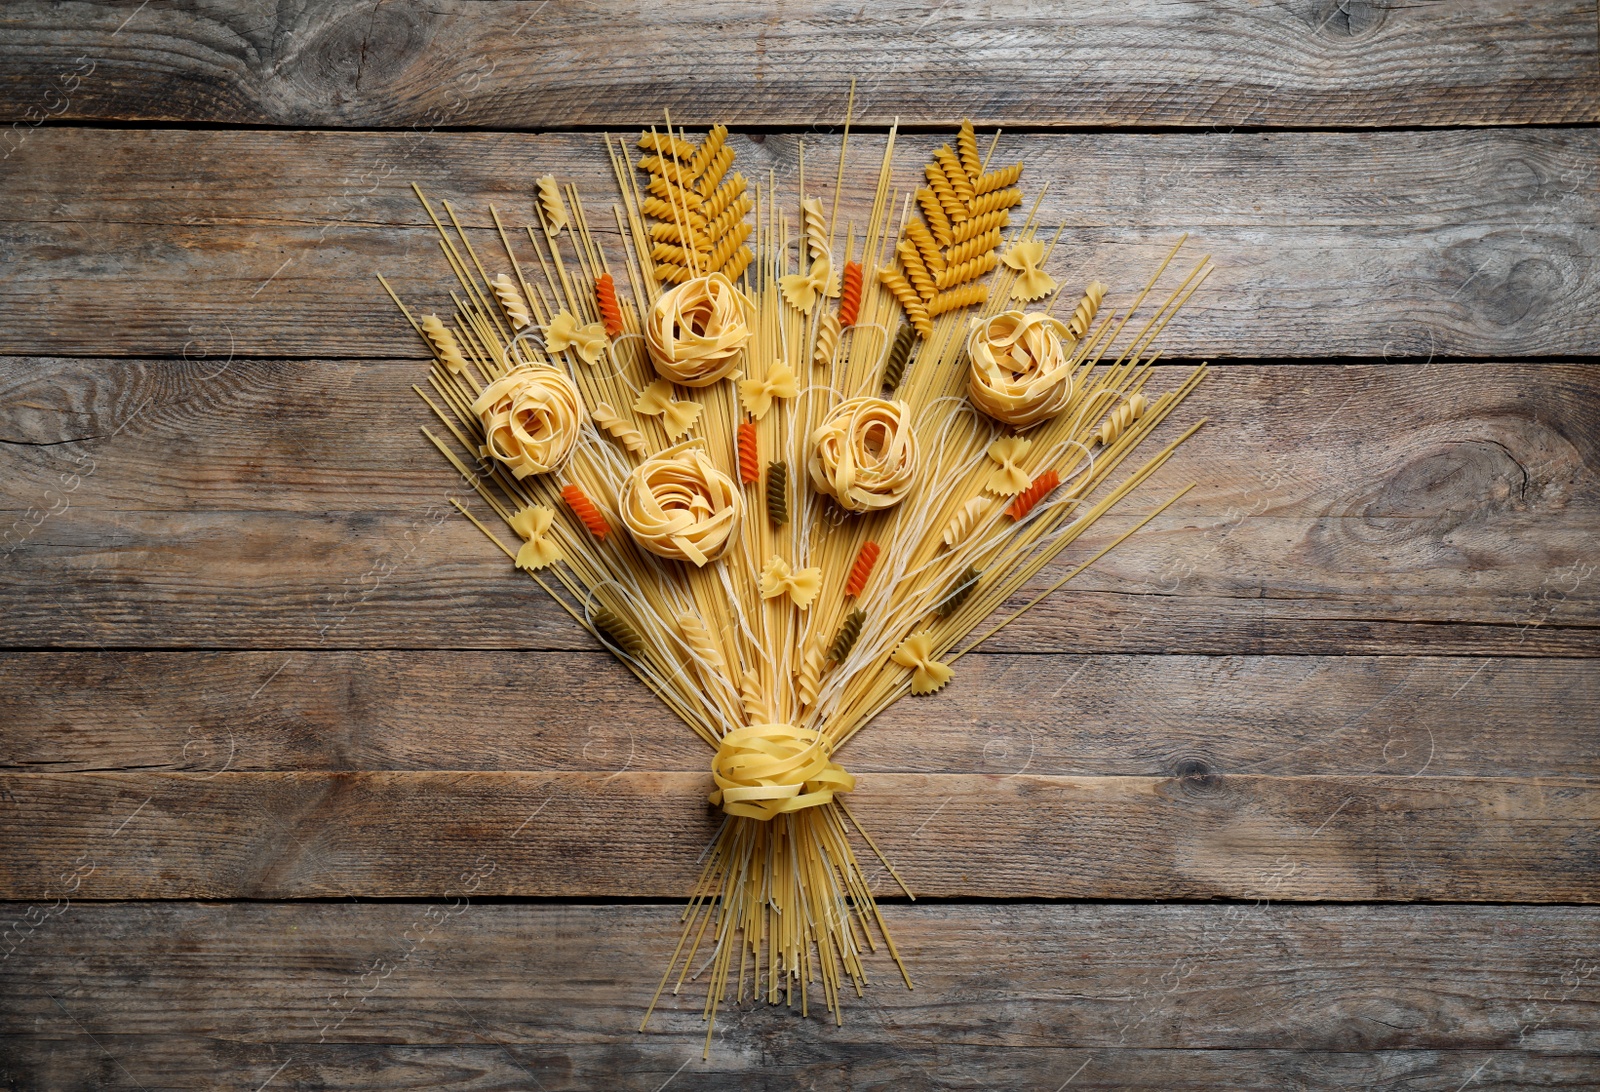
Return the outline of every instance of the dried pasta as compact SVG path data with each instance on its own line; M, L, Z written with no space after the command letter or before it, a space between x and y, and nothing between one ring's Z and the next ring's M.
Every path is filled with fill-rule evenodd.
M844 269L838 317L841 327L853 327L857 321L862 294L863 269L860 263L852 261L847 263Z
M564 464L576 446L581 430L581 401L576 387L566 375L552 368L532 367L515 369L489 385L471 405L471 412L479 418L484 436L483 453L504 464L517 479L549 472Z
M814 486L849 511L881 510L899 503L914 484L918 463L918 446L906 403L871 397L859 397L844 401L835 406L810 436L808 469Z
M609 533L611 528L604 516L593 502L576 483L570 483L562 487L561 494L564 501L590 533L602 541Z
M1027 428L1057 414L1068 405L1074 392L1071 361L1063 348L1062 339L1066 334L1065 324L1046 314L1006 310L973 327L968 339L969 367L968 394L974 404L990 417L1017 428Z
M860 548L852 565L843 593L848 598L858 597L864 589L881 553L881 548L877 542L868 539Z
M1068 335L1075 340L1080 340L1086 335L1102 301L1107 287L1099 281L1092 281L1086 286L1084 294L1067 324Z
M452 331L444 325L437 315L430 314L423 317L420 324L424 336L437 358L451 372L460 374L466 366L466 362L459 345Z
M609 434L631 453L642 456L647 449L647 443L641 431L626 421L615 409L605 402L596 402L591 410L591 416L597 426Z
M542 218L548 231L553 235L560 233L569 223L567 212L557 183L553 175L547 175L537 178L536 183L538 204Z
M855 609L845 618L829 647L828 660L835 663L844 662L858 640L866 618L866 612L861 609Z
M597 307L602 317L603 327L608 337L614 338L623 332L624 326L623 316L612 275L607 272L601 274L596 283Z
M902 324L897 331L885 364L880 386L891 392L895 391L900 385L911 354L916 332L910 324Z
M515 285L507 274L501 273L491 283L494 294L513 330L518 331L531 325L531 316L519 289Z
M694 441L686 441L643 462L630 473L622 489L621 516L625 528L641 547L661 557L691 562L699 568L722 556L743 513L743 501L734 481L716 467Z
M1060 480L1056 470L1047 469L1036 477L1029 487L1015 497L1007 509L1007 513L1013 521L1019 521L1025 518L1041 500L1059 486Z
M1142 393L1136 391L1124 402L1116 407L1101 424L1096 432L1095 439L1101 446L1109 446L1117 440L1126 429L1141 418L1148 407L1148 401Z
M742 422L737 429L737 456L741 480L746 484L753 484L759 480L760 472L757 431L755 425L750 422Z
M768 518L773 526L777 527L789 523L788 485L788 465L782 462L773 462L768 464L765 491L766 507Z
M755 312L755 304L719 272L691 279L662 294L653 306L645 326L645 339L653 365L661 376L688 387L705 387L729 375L741 362Z
M948 548L954 548L967 540L973 532L979 519L985 515L989 505L986 499L980 496L969 498L947 524L941 536L942 543Z

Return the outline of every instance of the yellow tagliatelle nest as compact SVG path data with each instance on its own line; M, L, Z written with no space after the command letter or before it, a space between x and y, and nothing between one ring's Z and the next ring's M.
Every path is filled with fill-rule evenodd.
M707 798L729 814L763 820L830 802L836 792L849 792L855 787L854 777L830 759L830 750L818 731L784 724L758 723L734 729L722 737L711 769L717 787Z
M484 453L505 464L517 479L554 470L564 463L577 443L583 421L578 391L567 375L547 367L518 368L488 385L470 407L482 423L485 436Z
M1067 330L1063 323L1043 313L1026 314L1014 310L1001 313L974 326L968 344L970 358L969 395L974 404L988 416L1017 428L1027 427L1058 414L1068 403L1072 395L1071 370L1062 342Z
M749 339L755 311L754 303L719 272L687 280L659 296L646 321L644 333L652 362L660 375L686 387L705 387L725 377L734 370Z
M918 466L918 447L906 403L871 397L858 397L841 402L811 434L808 467L813 484L849 511L883 510L897 504L913 486Z
M700 567L719 557L728 545L743 513L743 500L735 481L717 468L693 440L653 456L633 470L622 487L621 520L638 543L648 551L670 559L690 561Z

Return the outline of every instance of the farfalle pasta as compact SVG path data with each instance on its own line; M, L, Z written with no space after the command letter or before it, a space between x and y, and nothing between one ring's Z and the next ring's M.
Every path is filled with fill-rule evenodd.
M702 566L722 556L743 514L744 502L736 482L716 467L695 440L668 449L642 463L630 473L621 491L621 518L628 531L643 548L659 556Z
M547 366L515 369L489 385L472 404L471 411L480 419L485 437L483 453L506 465L517 479L548 472L562 466L575 447L582 427L583 415L578 390L566 375Z
M1017 428L1025 428L1056 415L1067 406L1072 394L1072 370L1061 340L1067 333L1065 325L1047 314L1006 311L975 325L969 337L969 395L973 403L990 417Z
M738 366L750 337L755 308L752 301L719 272L689 279L662 294L654 304L644 328L650 357L659 375L687 387L706 387L729 375Z
M858 397L841 402L811 434L808 469L815 488L835 499L846 510L859 512L886 509L900 502L914 483L918 466L918 446L906 403L871 397Z

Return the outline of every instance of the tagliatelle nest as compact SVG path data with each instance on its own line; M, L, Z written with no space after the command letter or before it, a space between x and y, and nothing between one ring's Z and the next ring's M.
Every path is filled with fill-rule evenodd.
M1007 311L976 323L968 339L970 360L969 395L974 404L991 417L1017 428L1026 428L1055 415L1068 405L1072 395L1072 368L1062 342L1067 332L1066 324L1046 314Z
M470 407L482 424L485 452L510 468L517 479L550 472L564 464L577 443L582 425L582 408L577 388L566 375L546 366L514 370L490 384Z
M1208 272L1203 258L1168 292L1150 297L1173 255L1123 301L1089 278L1079 301L1053 290L1037 212L1022 216L1021 164L993 165L968 124L948 147L925 146L908 162L897 131L887 134L870 207L842 203L849 138L821 194L807 172L798 194L733 172L737 138L718 125L698 141L670 128L641 133L636 149L605 140L618 182L620 253L601 249L577 190L544 176L537 220L490 251L423 199L460 286L453 321L407 308L383 282L436 361L419 393L446 428L424 432L480 499L460 509L505 553L507 575L536 580L707 744L709 798L723 813L663 981L704 981L708 1044L719 1004L731 997L820 999L831 1012L864 983L875 950L900 963L858 856L896 850L867 838L844 795L880 790L844 769L848 741L894 701L947 686L964 654L1048 593L985 625L1027 587L1057 588L1093 559L1077 540L1156 472L1195 429L1166 426L1207 371L1154 372L1155 338ZM1165 491L1163 502L1104 549L1109 549L1182 495ZM1028 315L999 302L1042 293Z
M841 402L811 434L808 467L814 485L849 511L860 512L886 509L900 503L915 482L918 468L918 443L905 403L873 397L859 397Z
M649 459L634 469L626 481L621 502L621 514L624 525L640 545L656 555L701 566L721 556L743 513L743 501L735 481L717 468L691 440Z
M755 305L719 272L690 279L662 294L652 308L644 331L650 354L659 375L687 387L708 387L737 369L745 347L750 338Z

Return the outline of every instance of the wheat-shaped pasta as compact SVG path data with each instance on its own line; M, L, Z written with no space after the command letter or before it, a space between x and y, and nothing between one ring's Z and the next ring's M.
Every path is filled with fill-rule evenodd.
M660 175L653 175L646 188L648 193L667 202L669 208L680 210L686 209L703 213L705 199L697 192L677 186Z
M1008 212L1004 210L996 210L975 216L967 221L953 227L949 241L951 245L961 244L977 236L1009 226L1010 220Z
M813 367L822 367L832 364L842 332L840 321L837 315L824 308L817 322L816 334L812 357Z
M666 133L646 132L639 137L638 147L643 150L663 155L669 155L681 160L690 160L697 150L694 144Z
M946 255L947 267L960 265L997 248L1001 241L1001 231L997 227L951 247Z
M958 132L956 141L962 167L971 180L975 181L982 175L982 160L980 156L974 128L970 120L964 120Z
M907 276L920 298L926 301L936 293L937 289L934 279L925 265L917 246L909 240L904 239L897 245L897 251Z
M546 227L552 235L559 234L569 223L567 212L554 176L548 174L538 178L536 182L538 205Z
M966 541L971 535L980 519L987 513L989 503L984 497L976 496L966 501L946 526L941 535L941 540L947 548L954 548Z
M919 336L926 338L932 334L931 318L920 296L904 276L892 269L880 269L879 274L880 282L896 297Z
M647 449L647 443L641 431L632 425L606 402L596 402L591 409L591 416L597 426L612 436L628 451L637 455L643 455Z
M640 208L643 213L657 220L676 225L681 223L694 230L700 230L706 226L707 220L705 216L693 209L674 208L671 204L657 197L652 196L643 198L640 203Z
M960 308L986 302L989 288L987 284L970 284L941 292L928 301L926 312L929 319Z
M982 196L1015 185L1023 169L1021 162L983 174L974 178L974 188L976 196Z
M933 192L949 221L956 223L966 220L970 216L967 204L958 197L952 183L938 162L924 164L925 175Z
M700 146L689 159L688 170L691 177L698 177L714 160L723 149L728 135L728 128L722 124L717 124L708 131Z
M964 284L988 273L994 269L998 261L997 255L992 250L963 262L947 266L946 270L936 278L937 287L942 290Z
M1086 335L1102 301L1107 287L1097 280L1091 282L1086 286L1084 294L1067 324L1068 335L1075 340L1080 340Z
M949 244L952 238L952 226L935 192L929 188L921 188L914 192L934 239L942 246Z
M708 220L720 215L746 193L747 183L743 175L737 173L706 197L703 203L703 211Z
M976 196L971 206L971 216L975 217L986 213L1019 205L1022 201L1021 190L1014 188L993 191Z
M915 246L930 273L937 273L945 267L946 261L938 243L930 232L929 228L920 220L911 217L906 224L905 235Z

